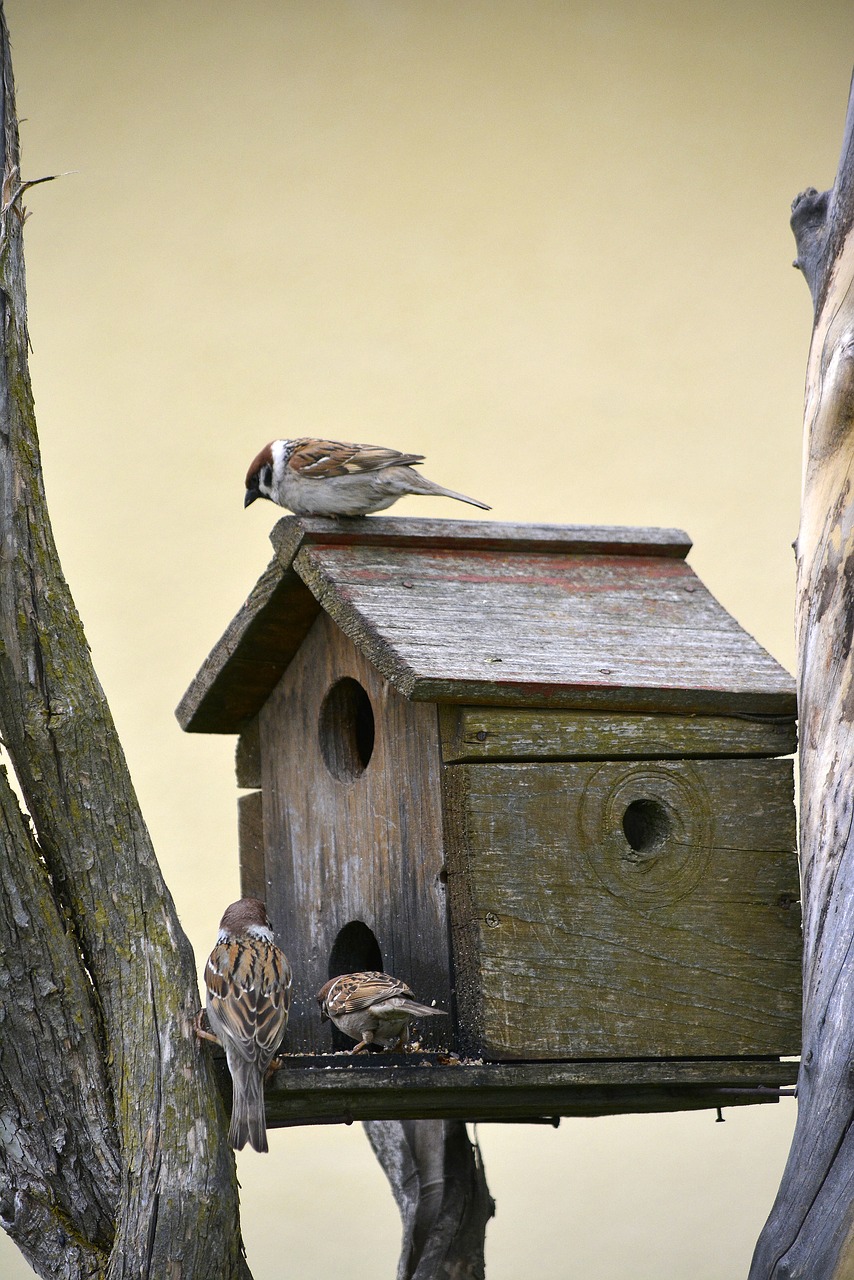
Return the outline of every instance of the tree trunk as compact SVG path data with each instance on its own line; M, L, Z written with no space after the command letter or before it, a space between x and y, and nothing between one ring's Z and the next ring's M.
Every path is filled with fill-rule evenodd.
M809 1277L813 1280L854 1276L854 851L854 488L854 98L851 94L839 171L832 192L805 191L794 203L792 221L798 248L798 264L809 283L816 310L806 383L805 412L805 467L801 522L797 543L797 593L801 790L801 851L804 909L804 1022L797 1125L779 1193L754 1255L750 1279Z
M198 1004L194 958L157 865L114 728L56 552L44 497L29 372L22 229L25 218L8 31L0 5L3 174L0 226L0 731L25 798L33 826L22 813L0 769L0 828L4 854L0 875L0 1221L40 1275L70 1277L248 1277L240 1239L235 1165L226 1143L225 1116L206 1054L199 1051L191 1027Z
M417 1120L366 1122L364 1127L375 1153L388 1178L402 1218L404 1231L397 1280L484 1280L484 1239L487 1222L496 1210L488 1189L478 1146L470 1144L463 1121Z

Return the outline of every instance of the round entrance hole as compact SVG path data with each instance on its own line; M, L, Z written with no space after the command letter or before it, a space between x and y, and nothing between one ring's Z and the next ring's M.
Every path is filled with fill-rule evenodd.
M336 936L329 958L328 974L330 978L343 974L360 971L383 971L383 959L377 939L371 929L363 921L352 921L343 927Z
M343 974L364 971L384 971L383 957L376 937L368 925L356 919L344 926L337 934L330 953L328 965L328 977L333 978ZM332 1050L337 1051L352 1049L354 1041L331 1023ZM370 1046L372 1052L380 1051L378 1046Z
M670 819L666 808L658 801L646 799L639 799L631 802L627 807L623 816L622 825L627 842L634 852L643 854L652 851L664 843L670 833Z
M319 720L319 743L325 764L335 778L343 782L352 782L362 774L370 761L374 749L375 731L374 715L367 692L356 680L348 677L339 680L329 689L321 706Z

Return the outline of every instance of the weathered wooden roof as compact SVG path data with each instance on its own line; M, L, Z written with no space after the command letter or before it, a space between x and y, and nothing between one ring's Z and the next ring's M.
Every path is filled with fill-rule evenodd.
M794 716L794 680L713 598L685 562L691 540L679 530L499 524L490 522L370 518L346 521L285 517L273 528L274 559L196 676L175 713L187 731L235 733L260 709L302 642L320 609L324 609L397 690L410 699L475 704Z

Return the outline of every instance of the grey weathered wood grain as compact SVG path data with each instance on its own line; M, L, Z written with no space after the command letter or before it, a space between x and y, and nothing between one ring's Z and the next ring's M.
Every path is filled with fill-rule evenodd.
M446 768L449 818L448 873L460 1031L464 1050L491 1058L691 1057L797 1053L800 1035L800 945L791 764L786 760L721 760L459 765ZM637 799L658 802L668 815L670 833L652 848L633 852L622 825L627 806Z
M797 1062L744 1059L693 1061L464 1063L460 1065L435 1065L411 1055L411 1064L398 1055L351 1056L341 1054L307 1058L284 1056L283 1065L266 1087L267 1124L319 1123L418 1118L459 1118L473 1121L530 1120L549 1117L688 1110L779 1101L773 1089L790 1086L797 1077ZM223 1064L219 1078L226 1093L231 1084Z
M272 534L280 555L278 581L274 562L204 664L176 712L183 727L192 731L237 732L256 714L300 645L320 606L400 693L415 700L514 705L768 714L795 714L792 679L718 604L683 561L688 541L671 531L587 529L454 522L363 519L358 521L282 520Z
M252 897L265 901L267 896L267 886L262 794L260 789L238 797L238 836L241 896Z
M202 666L176 709L176 716L182 728L195 732L239 733L257 712L279 679L308 630L318 610L317 602L295 573L285 570L274 560L259 580L248 598Z
M681 560L664 558L463 551L411 551L406 548L302 545L293 566L329 614L385 676L407 697L426 700L540 706L616 706L620 708L793 714L795 702L792 678L728 615Z
M284 517L270 534L278 558L270 565L197 674L175 713L183 729L200 732L236 732L259 710L301 642L318 610L292 567L302 544L410 547L420 552L433 547L479 549L492 551L541 549L654 556L683 557L691 547L687 535L677 530L495 524L491 522L396 519L327 520Z
M854 932L854 667L851 662L854 500L850 478L854 469L854 346L854 93L850 94L840 164L831 192L806 191L794 201L792 217L800 266L808 282L816 310L806 378L804 471L801 518L797 542L797 618L801 737L801 852L804 888L804 1056L799 1082L798 1117L790 1153L775 1205L756 1247L750 1280L846 1280L854 1274L854 1135L851 1122L854 1108L854 954L851 943Z
M261 764L260 727L257 717L249 721L240 735L235 750L235 763L236 781L238 788L261 789Z
M452 763L498 760L657 758L661 759L712 756L786 756L797 748L796 724L790 717L678 716L662 713L616 715L612 712L443 706L440 715L443 762Z
M692 546L689 536L680 529L612 526L550 525L472 520L372 517L355 519L299 518L291 516L282 518L270 533L271 541L283 566L290 565L298 547L305 544L320 545L395 546L421 548L573 552L579 554L651 555L684 558Z
M328 978L332 948L340 929L361 920L375 934L385 969L408 982L420 1000L450 1010L449 949L441 835L441 791L438 731L435 707L409 703L394 691L325 615L321 615L260 715L263 768L263 795L269 911L279 938L299 978L285 1047L313 1050L330 1046L330 1025L321 1026L314 994ZM334 683L345 676L357 680L371 700L375 727L374 752L363 774L342 782L329 771L321 749L320 714L325 696ZM450 1020L436 1018L422 1028L427 1044L448 1044ZM374 964L361 962L351 968L374 968Z

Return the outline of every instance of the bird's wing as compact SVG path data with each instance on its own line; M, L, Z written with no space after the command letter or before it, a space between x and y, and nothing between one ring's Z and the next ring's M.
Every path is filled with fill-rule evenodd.
M209 1005L213 1018L223 1026L243 1056L266 1067L272 1059L286 1028L290 1003L292 976L286 956L274 944L253 938L251 942L235 941L218 943L208 960L205 971Z
M424 455L415 455L377 446L312 439L300 439L295 442L288 463L289 467L301 477L322 479L382 470L389 467L418 464L424 460Z
M387 974L371 971L344 975L335 981L326 996L326 1005L329 1015L333 1017L361 1011L380 1001L396 996L403 997L412 997L412 992L405 983Z

